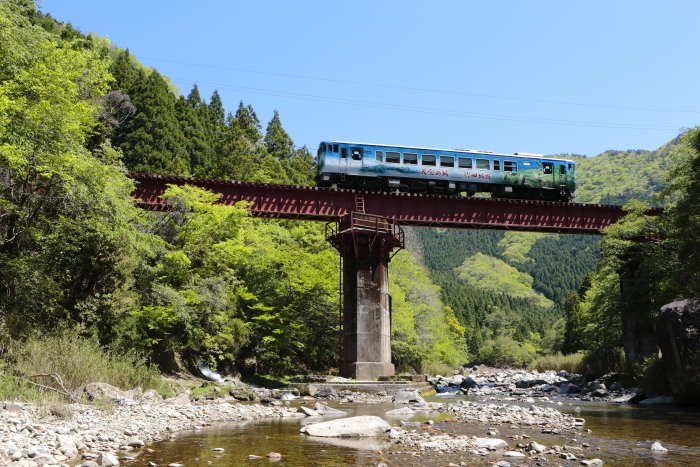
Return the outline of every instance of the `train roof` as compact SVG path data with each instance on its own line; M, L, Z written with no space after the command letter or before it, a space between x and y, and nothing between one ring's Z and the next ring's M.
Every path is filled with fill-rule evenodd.
M509 154L495 153L491 151L486 151L467 149L447 149L433 148L415 147L399 145L393 145L370 143L354 142L340 141L332 140L333 143L351 144L360 145L407 149L436 151L455 152L460 152L468 154L479 154L509 157L515 156L523 158L527 158L540 159L544 158L550 160L572 162L572 160L566 159L548 157L540 154L522 153Z

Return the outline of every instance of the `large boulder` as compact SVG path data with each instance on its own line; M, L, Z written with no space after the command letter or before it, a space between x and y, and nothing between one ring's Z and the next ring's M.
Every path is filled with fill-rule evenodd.
M375 416L357 416L308 425L304 426L300 431L311 436L348 438L349 437L373 437L382 436L392 428L387 422L380 418Z
M697 300L677 300L662 307L656 322L656 338L667 372L670 385L675 399L682 404L700 405L700 313Z
M134 400L134 393L132 392L123 391L106 383L95 382L79 387L76 391L77 398L85 397L88 401L105 400L115 402Z

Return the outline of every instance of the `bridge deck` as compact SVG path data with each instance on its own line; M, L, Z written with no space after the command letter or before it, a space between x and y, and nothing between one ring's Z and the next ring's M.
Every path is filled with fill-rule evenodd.
M324 221L335 221L341 216L357 210L356 195L360 194L364 201L364 212L393 219L401 225L439 227L529 231L577 234L600 234L601 230L620 219L625 214L620 206L540 201L481 198L468 198L421 194L364 192L356 190L283 185L131 173L130 177L137 182L137 188L133 195L142 207L157 210L166 210L170 206L159 198L169 184L181 185L190 184L222 194L220 203L230 205L240 201L249 201L252 214L259 217ZM654 208L647 214L656 215L662 213L662 208Z

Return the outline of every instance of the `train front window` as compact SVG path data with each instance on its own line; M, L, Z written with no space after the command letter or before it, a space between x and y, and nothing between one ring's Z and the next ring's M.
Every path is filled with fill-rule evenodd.
M436 166L436 156L434 155L429 154L425 154L421 156L422 165L427 166Z
M376 151L376 162L383 162L383 152L381 151Z
M512 161L504 161L503 166L503 170L506 172L516 173L517 171L517 163Z
M476 159L476 169L485 170L490 170L490 161L487 159Z
M387 151L386 154L386 162L389 163L400 163L400 153Z
M470 158L462 157L458 157L458 167L460 168L467 169L471 169L472 167L472 159Z
M404 164L418 165L417 164L417 154L413 153L404 153L403 156L404 160Z
M326 144L322 142L323 143L320 143L317 153L317 156L320 157L326 150Z

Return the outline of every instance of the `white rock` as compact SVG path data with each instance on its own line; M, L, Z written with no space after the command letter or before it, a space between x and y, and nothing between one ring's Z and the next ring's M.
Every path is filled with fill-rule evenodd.
M312 436L329 437L366 437L381 436L391 429L389 424L381 418L374 416L357 416L313 424L308 425L303 427L300 431Z
M317 412L309 408L304 406L300 406L298 410L298 412L306 415L307 416L319 416L321 415Z
M511 457L516 458L523 457L527 457L526 455L518 451L507 451L502 454L506 457Z
M494 438L476 438L474 441L474 446L477 448L485 448L489 450L496 450L500 448L507 448L509 444L505 441L500 439Z
M666 452L669 450L665 448L658 442L654 442L651 447L650 450L653 452Z
M104 467L111 467L119 465L119 461L116 456L110 453L100 453L95 461L99 466Z
M406 415L411 416L415 414L415 412L412 408L406 407L402 408L392 410L385 412L385 415L392 416L401 416Z

